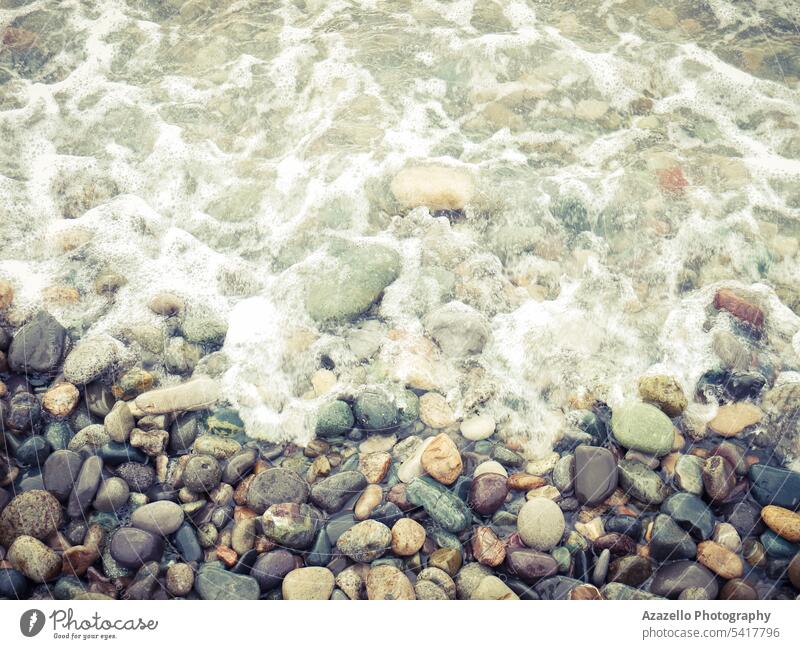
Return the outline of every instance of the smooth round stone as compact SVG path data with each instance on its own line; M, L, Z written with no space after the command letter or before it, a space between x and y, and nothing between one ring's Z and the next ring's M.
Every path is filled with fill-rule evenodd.
M771 530L783 538L792 543L796 543L800 542L800 514L787 509L773 505L768 505L763 508L761 514L762 519Z
M235 485L245 477L253 467L258 457L258 451L254 448L244 448L228 460L223 471L222 477L222 481L228 484Z
M757 502L763 505L771 504L793 510L800 508L800 473L761 464L753 464L748 471L748 476L751 482L751 493Z
M637 461L621 460L618 464L620 485L626 493L644 503L653 505L662 503L669 493L669 488L657 473Z
M693 559L696 555L697 547L690 537L669 515L660 514L655 517L652 529L652 535L650 543L650 553L653 558L662 561L668 560Z
M670 516L682 528L689 532L695 539L704 540L710 538L713 532L714 522L713 514L704 501L691 494L678 492L672 495L664 501L661 507L661 511Z
M702 495L703 491L702 469L704 463L701 458L691 455L681 455L678 459L675 466L675 477L677 486L682 490L698 496Z
M259 555L251 569L250 575L255 578L263 592L270 590L278 586L286 575L297 567L296 557L286 550L282 549L278 549Z
M317 419L315 433L317 437L326 438L338 437L346 434L353 428L355 421L350 405L347 402L339 400L335 400L322 406L317 413Z
M488 460L478 465L473 472L473 479L483 474L489 473L501 475L506 478L508 477L508 473L504 466L495 460Z
M380 393L367 391L358 396L354 402L353 409L355 420L361 428L376 431L388 431L397 426L399 419L399 413L395 404L390 401L388 397Z
M716 576L706 568L699 564L692 561L678 561L665 564L658 569L653 577L650 588L652 593L666 597L675 598L679 596L681 592L689 588L704 588L708 594L708 599L716 598L718 591Z
M343 533L337 541L336 545L339 551L357 562L368 563L384 555L392 544L392 531L385 525L373 520L368 520L358 523Z
M29 589L29 585L25 576L20 572L12 568L0 568L0 597L12 600L18 600L23 599L27 596Z
M90 504L94 498L100 484L103 467L103 460L98 456L94 455L87 458L84 462L79 473L73 489L70 495L67 509L69 517L74 518L82 516L88 509Z
M44 583L55 579L61 571L62 562L60 557L53 550L36 538L25 535L16 538L8 550L7 559L13 568L19 571L32 581L39 583Z
M308 484L300 475L289 469L278 467L264 470L256 475L252 480L248 489L246 497L248 506L257 513L262 514L272 505L284 503L303 503L308 500L309 492Z
M116 468L116 475L124 480L128 485L131 491L143 493L147 491L155 481L156 476L155 471L152 466L136 462L125 462Z
M518 529L521 539L528 547L543 551L549 551L560 543L565 529L565 521L563 513L556 503L546 498L536 497L526 502L520 510L517 521Z
M479 441L487 439L494 434L496 427L495 418L488 414L482 414L463 420L460 426L460 432L465 439L472 441Z
M100 448L98 453L106 465L113 466L118 466L127 463L139 463L143 464L147 462L148 457L141 449L134 447L127 443L123 443L110 441Z
M674 439L674 430L671 420L660 410L652 405L636 402L631 402L613 409L611 421L612 431L615 438L621 445L627 448L637 450L650 455L662 456L667 454L671 451Z
M121 508L127 504L130 492L128 485L125 481L118 477L113 476L108 478L101 483L97 491L93 505L96 510L102 512L112 512Z
M185 486L190 490L197 493L206 493L211 491L219 485L222 473L222 469L217 459L209 455L197 455L192 457L185 465L183 473L183 481Z
M592 574L592 583L600 587L605 581L608 574L609 566L611 558L611 553L609 549L603 549L595 564Z
M329 600L335 585L334 574L329 569L322 567L305 567L295 569L284 576L282 584L282 595L284 600Z
M543 579L557 574L558 570L558 562L551 555L531 549L516 549L514 550L509 550L506 555L506 563L511 571L527 583L531 584Z
M574 486L575 494L579 502L590 506L602 502L612 494L617 485L618 479L618 472L616 459L608 449L594 446L581 445L575 448L575 473Z
M198 570L195 581L195 589L202 600L254 600L259 598L260 590L257 581L251 576L238 574L225 570L217 563L206 563Z
M345 470L322 480L314 485L311 489L310 494L311 501L328 513L334 513L340 511L351 498L360 494L367 484L366 478L358 471Z
M713 456L706 459L702 471L702 476L704 488L706 493L712 501L722 501L728 496L735 485L736 479L733 468L722 456Z
M63 421L55 421L49 423L45 428L44 435L54 450L59 450L66 449L73 436L72 430L67 422Z
M8 364L13 371L24 374L49 374L55 372L62 358L67 334L66 329L48 312L43 310L38 312L24 325L17 331L13 338L8 351Z
M367 576L366 583L367 596L369 600L414 600L416 596L413 586L407 576L399 569L390 565L380 565L371 568Z
M615 559L609 567L609 572L607 577L609 582L619 582L633 587L637 587L644 583L652 574L652 563L645 557L634 555Z
M121 527L112 536L110 544L110 552L113 559L123 566L129 568L136 568L149 561L160 561L163 551L163 539L155 534L133 527Z
M319 514L314 508L304 503L281 503L269 507L262 516L262 525L265 536L279 544L290 548L301 549L308 548L313 541L319 525Z
M165 585L170 594L177 597L182 597L190 592L194 584L195 575L194 570L189 564L183 563L178 563L168 566L165 577Z
M489 473L485 473L473 478L470 488L469 494L468 503L474 511L483 516L489 516L493 514L502 507L508 494L507 482L507 478L499 474Z
M131 525L149 532L165 536L174 533L184 521L184 513L181 507L176 503L166 500L146 504L136 509L131 516Z
M614 555L628 555L636 552L636 545L635 541L626 535L617 533L607 533L594 540L593 545L595 552L607 549Z
M19 494L10 501L0 513L0 544L9 547L15 538L21 535L31 536L37 539L43 539L47 537L59 528L63 521L63 514L61 506L57 499L51 494L43 490L30 490Z
M48 440L44 437L40 435L32 435L25 440L18 448L15 455L20 464L24 466L41 466L46 460L51 452L51 446Z
M172 542L185 562L195 562L200 561L203 557L203 550L199 542L196 534L192 526L189 522L184 522L174 534L172 538Z
M426 535L424 528L417 522L408 518L402 518L394 524L391 530L391 548L393 553L399 556L412 556L421 549L425 541Z
M62 502L67 500L80 471L84 459L77 453L65 449L53 452L47 459L43 468L43 479L45 489L51 493Z
M746 581L738 578L732 579L725 584L721 590L719 598L722 600L756 600L760 599L755 588Z

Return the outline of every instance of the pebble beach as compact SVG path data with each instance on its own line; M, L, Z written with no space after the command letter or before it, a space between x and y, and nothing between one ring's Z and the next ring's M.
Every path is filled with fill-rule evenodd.
M0 600L799 600L800 583L800 66L796 8L631 0L598 10L592 2L394 2L383 8L319 2L0 1L0 509Z

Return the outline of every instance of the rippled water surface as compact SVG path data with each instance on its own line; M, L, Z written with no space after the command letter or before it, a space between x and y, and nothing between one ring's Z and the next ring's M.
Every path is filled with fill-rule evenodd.
M313 435L313 413L323 400L374 384L399 394L405 386L444 393L458 415L491 412L503 437L523 440L532 456L549 448L571 406L594 396L613 403L634 392L637 378L650 370L673 373L690 393L698 377L715 363L714 341L735 325L709 308L720 285L748 292L767 312L766 334L756 343L768 367L796 368L800 347L798 235L800 231L800 6L792 0L624 1L312 1L0 0L0 275L15 282L18 298L9 320L20 322L43 303L77 334L106 331L127 341L158 368L157 353L175 331L146 305L162 289L179 293L187 302L186 337L225 354L224 388L254 437L304 440ZM378 303L360 317L344 321L310 317L309 295L321 281L324 291L360 275L345 263L367 243L396 251L401 266ZM422 164L456 168L473 186L465 209L406 209L392 192L391 181L401 169ZM483 353L452 359L423 337L425 314L452 299L471 306L487 324L489 335ZM336 367L337 383L327 395L317 395L309 379L320 366Z

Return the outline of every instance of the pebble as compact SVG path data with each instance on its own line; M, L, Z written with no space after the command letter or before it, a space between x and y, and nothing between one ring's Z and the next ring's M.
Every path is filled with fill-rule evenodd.
M764 323L764 314L760 307L750 302L745 298L737 294L732 290L723 288L717 291L714 298L714 308L724 310L743 322L757 329L763 328Z
M16 332L9 347L7 360L9 366L12 371L23 374L52 374L58 369L63 355L67 332L63 326L50 314L45 311L39 311L24 325Z
M344 592L350 600L363 600L365 593L365 576L360 568L360 564L347 567L342 571L336 575L335 580L336 586Z
M719 456L712 456L705 460L702 471L702 477L705 490L706 493L712 501L722 501L728 496L735 485L736 479L734 471L730 464L723 458Z
M605 583L608 573L611 557L611 553L609 549L603 549L595 564L592 574L592 583L597 586L600 586Z
M550 555L536 550L535 549L510 549L507 553L506 562L511 572L517 575L527 583L535 583L542 579L555 575L558 571L558 562Z
M155 314L167 317L178 315L185 309L185 301L176 294L168 292L162 292L153 296L148 303L148 308Z
M166 571L165 578L165 584L169 593L177 597L181 597L187 594L191 591L194 584L194 570L188 563L176 563L169 566Z
M442 588L430 581L418 579L414 585L415 598L418 600L431 601L445 601L449 599L446 593Z
M575 478L574 483L575 495L580 503L591 506L602 502L612 494L617 485L618 479L617 464L613 454L606 448L583 445L579 445L575 450Z
M93 337L82 339L70 352L64 360L63 369L63 374L69 382L80 385L84 385L91 382L112 369L123 357L123 344L108 335L99 335Z
M541 477L522 472L513 474L506 479L506 483L509 490L522 491L529 491L543 486L546 484L546 480Z
M460 301L455 300L437 307L423 317L423 324L427 333L437 344L445 356L452 358L461 358L468 355L479 354L483 349L489 337L489 326L486 317L474 308Z
M545 498L535 498L526 502L520 510L517 521L520 537L527 546L537 550L546 551L550 550L560 543L565 529L565 521L563 513L556 503Z
M354 506L353 514L355 519L359 521L366 520L378 506L381 502L383 498L383 490L378 484L370 484L364 490Z
M130 520L132 526L156 534L167 536L177 531L184 519L184 513L179 504L165 500L149 503L137 508L133 513Z
M506 558L506 550L505 545L490 527L479 527L475 529L471 542L471 548L473 557L481 564L492 567L496 567L503 563Z
M792 585L800 592L800 553L791 560L787 569L787 574Z
M109 547L111 555L120 565L129 568L137 568L145 562L160 560L163 552L163 538L146 531L132 527L121 527L112 535Z
M80 398L80 392L72 383L61 383L47 390L42 398L42 406L44 410L54 417L63 418L69 416L74 410L77 405Z
M84 459L78 454L72 451L64 449L55 451L49 455L43 466L43 482L45 489L62 502L67 500L77 479Z
M123 507L128 501L130 490L127 483L123 479L113 476L104 480L100 485L95 496L93 506L97 511L106 512L113 512Z
M688 405L688 401L681 386L674 377L663 375L651 375L641 377L638 384L639 394L643 401L652 403L657 406L667 415L672 418L679 416Z
M108 443L110 439L103 425L97 424L91 424L81 429L70 441L68 445L68 449L76 452L79 452L85 449L92 451L99 449Z
M361 428L384 433L389 431L397 426L399 419L399 412L397 407L387 395L377 391L365 391L357 396L353 405L353 412L355 416L355 420Z
M408 209L424 206L432 210L461 210L470 202L475 191L472 176L465 169L436 165L424 165L407 167L398 172L391 182L390 189L396 200L404 207Z
M474 600L518 600L519 598L502 580L492 574L484 577L470 595L469 599Z
M205 493L209 492L219 485L222 473L222 469L218 461L213 457L209 455L196 455L191 457L184 467L182 477L184 485L193 492L200 493Z
M495 419L490 414L481 414L463 420L460 426L460 432L465 439L472 441L479 441L487 439L494 434L496 427Z
M62 562L59 556L50 548L36 538L26 535L19 535L8 548L7 559L11 566L32 581L39 583L44 583L52 580L61 573Z
M377 435L372 435L359 445L359 453L364 454L390 452L398 442L397 436L395 434L383 435Z
M391 548L393 553L399 556L412 556L422 548L426 538L425 530L422 525L410 518L402 518L395 523L391 529Z
M672 518L664 514L658 514L654 520L650 542L650 556L660 561L686 559L694 559L698 548L690 537Z
M709 428L716 433L724 437L735 437L748 428L760 422L764 414L759 407L749 402L744 401L720 406L715 417L709 423Z
M76 518L85 514L96 494L100 484L103 467L103 460L98 456L90 456L83 463L69 498L67 510L68 514L71 518Z
M315 430L316 437L327 438L337 437L346 434L353 428L355 421L350 405L346 402L339 400L334 400L322 406L317 413L317 418Z
M746 581L742 579L732 579L725 584L721 590L719 595L719 599L724 600L756 600L760 599L755 588Z
M123 443L127 441L135 425L135 421L128 404L123 401L117 401L114 405L109 413L105 416L104 423L106 432L111 440L119 443Z
M501 475L492 473L485 473L473 478L471 483L468 502L471 508L480 515L489 516L493 514L502 507L508 494L507 478Z
M419 477L407 485L406 496L412 504L422 506L430 517L440 525L448 532L457 533L467 528L472 520L472 515L468 507L459 497L442 485L426 477Z
M257 581L262 591L267 591L272 589L279 585L287 574L297 567L295 556L285 549L277 549L259 555L252 567L250 573Z
M0 311L4 311L9 308L13 301L14 295L14 291L13 286L10 281L4 279L0 279Z
M637 587L646 582L652 573L652 563L647 557L633 556L619 557L610 564L607 579L611 582L619 582L633 587Z
M714 520L713 514L704 501L691 494L677 492L666 499L661 507L662 512L667 514L696 539L704 540L710 538L713 532Z
M414 600L416 596L413 586L407 576L399 569L391 565L379 565L371 568L366 578L366 592L369 600Z
M446 547L434 551L429 557L428 562L428 567L437 568L443 571L450 576L454 577L458 574L462 564L462 555L460 549Z
M30 536L36 539L45 539L58 529L64 520L61 505L55 497L46 491L35 489L23 492L11 499L0 513L0 545L7 547L19 536Z
M697 561L724 579L732 579L741 577L743 575L744 567L742 560L738 555L722 545L713 541L704 541L697 546Z
M675 465L675 481L677 486L684 491L700 496L703 492L703 484L702 471L704 462L703 459L692 455L681 455L678 459Z
M673 598L679 596L681 592L689 588L702 588L706 590L709 599L714 599L719 591L715 575L705 567L693 561L677 561L664 564L654 574L650 589L653 594Z
M417 443L413 451L403 461L397 472L398 478L403 482L408 483L418 477L424 475L424 470L422 466L422 455L428 446L434 441L434 437L429 437L424 440ZM419 440L419 438L414 437L410 437L409 440Z
M272 505L262 514L262 526L264 535L278 544L289 548L300 549L308 548L312 543L320 523L318 512L312 507L304 503L289 502Z
M215 404L220 395L219 385L215 380L207 377L200 377L175 386L148 391L136 397L134 402L137 408L146 414L165 414L203 409Z
M735 527L728 523L717 523L715 526L713 536L713 540L730 550L737 553L741 551L741 539Z
M131 491L143 493L147 491L155 481L155 470L151 466L136 462L126 462L116 467L116 474L127 483Z
M340 511L350 499L363 490L367 483L365 478L359 471L343 471L324 479L313 486L310 491L310 498L313 503L328 513L334 513Z
M553 452L546 456L529 462L526 466L526 472L538 476L543 476L551 473L560 459L560 455L556 452Z
M392 462L391 455L387 452L375 452L367 454L360 455L358 469L365 477L368 483L373 484L381 483L390 469Z
M497 474L507 478L508 474L507 470L499 462L492 460L487 460L478 465L473 472L473 479L484 474Z
M674 438L674 431L671 420L660 410L652 405L636 402L629 402L613 410L611 421L612 430L615 438L621 445L629 449L637 450L650 455L661 456L668 454L672 449Z
M384 555L393 544L393 534L387 526L375 520L367 520L358 523L343 533L336 542L336 546L341 552L355 561L368 563Z
M206 563L201 566L196 575L194 587L201 599L206 600L254 600L259 598L260 590L257 582L252 576L239 574L223 569L219 564L211 563Z
M748 477L751 483L751 493L757 502L763 505L773 504L785 508L794 510L800 507L800 473L761 464L753 464L748 471Z
M664 483L659 475L641 463L622 459L618 464L620 485L626 493L644 503L653 505L660 504L669 495L669 487Z
M435 429L440 429L448 427L455 423L455 416L452 409L444 397L440 394L433 392L427 392L419 398L419 416L422 422L428 426Z
M763 508L761 512L761 516L764 522L770 529L783 538L792 543L800 543L800 513L795 512L785 508L773 505L768 505Z
M328 569L323 567L304 567L295 569L286 574L282 582L282 595L284 600L329 600L335 585L335 575Z

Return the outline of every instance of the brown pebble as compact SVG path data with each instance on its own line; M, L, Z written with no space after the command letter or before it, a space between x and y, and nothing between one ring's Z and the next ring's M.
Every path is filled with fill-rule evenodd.
M754 587L750 585L747 581L738 578L729 580L721 589L719 599L724 600L759 600L757 592Z
M705 541L697 545L697 561L713 572L725 579L732 579L741 577L744 570L742 559L735 553L720 544L713 541Z
M800 513L795 512L775 505L768 505L763 508L761 512L761 517L769 528L774 532L783 538L793 543L800 543Z
M728 312L738 319L758 329L762 327L764 323L764 313L757 305L753 304L730 289L719 289L715 295L714 300L714 307L720 310L724 310Z

